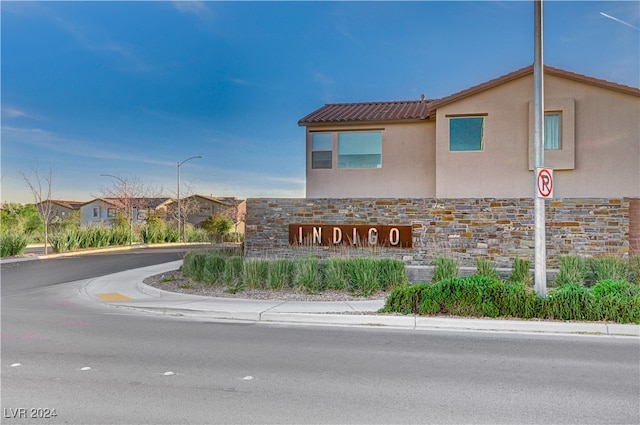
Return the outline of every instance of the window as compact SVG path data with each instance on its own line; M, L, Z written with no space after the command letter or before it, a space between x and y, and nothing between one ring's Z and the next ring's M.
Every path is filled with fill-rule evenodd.
M112 218L116 216L116 209L114 208L108 208L107 212L107 216L108 218Z
M381 168L382 152L382 135L381 131L368 131L366 132L352 132L338 133L338 168L347 169Z
M545 167L557 170L571 170L575 169L575 99L561 99L545 98L544 129L544 163ZM535 163L534 147L535 143L534 136L534 108L533 101L529 101L529 119L528 123L529 131L529 170L533 170Z
M561 122L562 120L560 112L549 112L545 113L544 120L544 148L547 150L556 150L561 149L561 134L562 136Z
M93 208L93 217L98 217L98 208Z
M451 117L449 120L449 144L450 151L480 151L484 149L483 142L483 131L484 117Z
M312 169L332 169L332 158L333 140L332 133L326 132L322 133L312 133Z

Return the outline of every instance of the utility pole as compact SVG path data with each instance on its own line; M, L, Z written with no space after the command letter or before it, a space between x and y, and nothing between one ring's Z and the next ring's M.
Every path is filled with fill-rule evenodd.
M543 0L534 0L534 165L534 214L535 230L534 234L535 244L535 275L534 288L536 293L542 297L546 296L547 289L546 276L546 238L545 215L545 199L539 195L537 183L537 170L544 167L544 76L543 53Z

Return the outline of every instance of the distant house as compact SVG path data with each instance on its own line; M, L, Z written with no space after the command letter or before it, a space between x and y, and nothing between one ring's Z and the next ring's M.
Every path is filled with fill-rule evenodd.
M133 219L133 223L144 223L147 217L154 214L165 217L167 210L167 205L171 203L171 198L134 198L130 200L118 198L97 198L81 205L81 226L100 225L104 225L109 226L119 211L127 213L129 203Z
M508 198L533 196L533 67L530 66L440 99L382 102L327 104L300 120L298 125L306 127L306 198ZM622 85L551 67L544 67L545 145L545 166L554 170L554 197L640 197L640 89Z
M40 203L36 204L37 211L40 211L40 205L50 201L51 205L51 212L50 219L56 218L62 220L66 219L68 217L73 213L79 210L84 203L84 202L79 201L51 200L49 201L44 201Z
M187 222L197 227L200 225L212 215L220 214L232 220L237 227L233 229L239 233L244 233L244 216L246 209L246 201L233 197L218 197L199 195L193 195L180 200L183 207L187 212ZM169 205L169 209L173 210L175 207L176 200L172 200Z

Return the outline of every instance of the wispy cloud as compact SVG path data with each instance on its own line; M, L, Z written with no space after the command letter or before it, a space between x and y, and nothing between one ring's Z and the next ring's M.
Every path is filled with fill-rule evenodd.
M173 162L167 161L162 161L150 159L147 154L128 151L123 151L122 146L91 140L70 138L58 135L52 132L36 128L23 128L7 126L3 126L1 130L2 132L2 139L4 144L17 144L30 146L38 148L38 152L44 155L47 153L57 153L72 157L80 157L101 160L103 161L108 160L159 165L173 165Z
M229 81L237 85L245 86L250 87L261 87L261 84L247 80L242 79L238 78L230 78Z
M172 2L173 6L178 10L182 12L189 13L193 14L197 16L201 16L210 12L208 8L204 2L200 1L181 1L177 0Z
M603 12L600 12L600 16L601 15L607 18L615 21L622 24L632 28L636 30L640 31L640 28L637 27L627 22L613 16L607 14Z
M321 72L317 71L312 74L312 80L324 86L329 86L334 84L334 80L332 78Z
M89 51L113 53L119 58L125 61L129 66L129 68L137 72L144 72L148 71L152 68L135 54L132 49L124 44L108 39L108 36L102 35L103 36L89 35L90 32L96 32L95 29L85 28L80 25L65 19L57 18L56 22L58 26L69 34L80 44L82 48ZM96 40L98 37L106 39L100 41Z
M20 109L9 106L2 106L2 114L7 117L10 118L17 118L28 117L27 113Z

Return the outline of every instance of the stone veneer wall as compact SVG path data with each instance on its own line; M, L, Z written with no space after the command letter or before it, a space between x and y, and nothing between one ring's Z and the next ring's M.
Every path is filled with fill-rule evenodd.
M499 267L511 267L514 258L524 258L534 262L534 235L533 198L507 199L323 199L308 199L260 198L247 200L245 244L245 255L249 257L292 258L313 254L322 258L340 255L355 256L377 255L401 259L408 265L429 265L438 256L452 255L458 258L461 266L474 266L476 257L486 257ZM629 255L629 198L614 198L574 199L550 199L546 204L546 249L549 267L557 266L559 255ZM356 224L411 225L413 229L413 249L385 248L351 248L288 246L288 224Z

